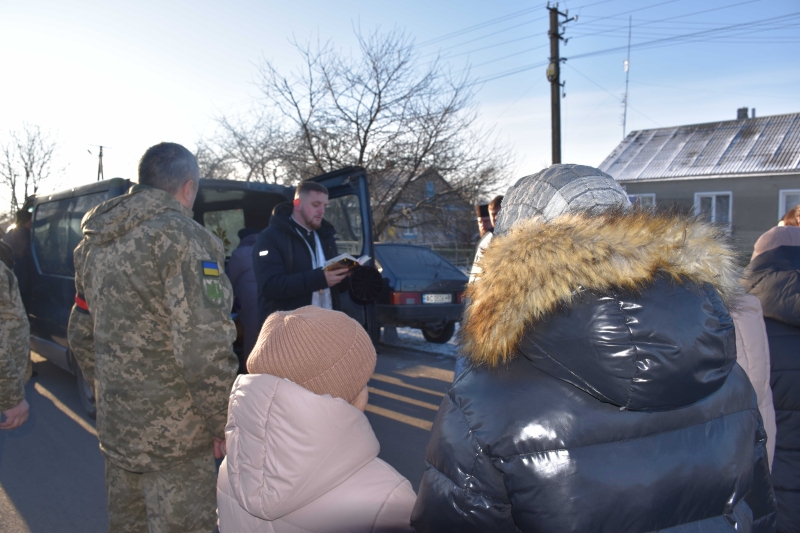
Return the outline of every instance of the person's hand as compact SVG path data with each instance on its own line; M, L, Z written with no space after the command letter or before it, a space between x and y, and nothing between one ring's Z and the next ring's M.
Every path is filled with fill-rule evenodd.
M226 445L226 439L222 438L213 437L214 451L214 455L215 459L221 459L226 456L227 452Z
M5 422L0 423L0 429L8 430L16 428L20 426L27 420L29 412L29 403L24 399L16 406L1 413L6 417Z
M348 276L351 271L345 267L333 270L325 270L324 272L328 287L332 287L341 282L344 278Z

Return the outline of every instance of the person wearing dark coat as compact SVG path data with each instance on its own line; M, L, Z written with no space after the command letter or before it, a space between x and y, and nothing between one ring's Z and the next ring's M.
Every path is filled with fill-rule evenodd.
M253 256L252 251L258 237L258 230L251 228L243 228L238 234L240 241L238 246L232 253L226 267L226 273L232 285L235 297L239 304L239 319L243 332L243 356L240 360L240 374L245 370L244 364L249 354L254 346L260 330L261 323L259 322L257 296L257 285L253 265Z
M772 479L778 506L777 531L781 533L800 532L800 226L773 227L756 241L754 254L743 278L745 290L759 299L762 305L769 346L771 370L770 380L776 417L777 432L772 471Z
M647 532L664 530L673 533L774 531L775 504L770 483L763 428L753 387L736 359L734 326L728 309L742 293L735 255L721 230L688 217L633 210L623 189L609 176L589 166L557 165L521 180L506 193L495 234L481 261L482 275L468 287L460 347L470 363L445 396L434 423L426 454L426 467L412 515L412 526L419 532Z
M325 187L314 182L305 181L298 186L294 203L287 202L276 206L267 228L260 233L253 249L253 260L258 289L259 326L274 311L289 311L311 304L330 309L338 309L338 294L329 288L340 283L347 275L347 269L327 271L322 268L324 261L338 256L334 227L323 218L328 201L328 193Z

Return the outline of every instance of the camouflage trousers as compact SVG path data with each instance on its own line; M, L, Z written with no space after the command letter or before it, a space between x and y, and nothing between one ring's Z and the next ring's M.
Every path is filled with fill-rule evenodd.
M140 473L130 472L120 468L106 460L106 483L108 499L109 533L213 533L216 528L216 468L212 449L207 454L179 464L168 470Z

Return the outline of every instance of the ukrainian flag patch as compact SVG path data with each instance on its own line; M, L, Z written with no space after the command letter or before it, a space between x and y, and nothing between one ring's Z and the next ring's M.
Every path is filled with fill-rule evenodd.
M217 262L207 261L202 261L202 268L204 276L214 276L219 277L220 273L219 270L219 266Z

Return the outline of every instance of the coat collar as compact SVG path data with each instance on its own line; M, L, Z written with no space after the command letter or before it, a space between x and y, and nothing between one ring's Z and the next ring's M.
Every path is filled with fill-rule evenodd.
M461 331L461 348L473 364L493 367L512 360L526 328L535 325L558 308L569 308L579 289L601 292L613 289L640 290L651 284L657 274L662 273L679 282L709 283L714 286L730 310L742 292L738 282L740 272L736 255L724 230L684 215L643 211L624 212L614 211L599 215L565 214L550 222L537 218L518 223L504 236L495 235L480 261L482 276L465 291L468 300Z

